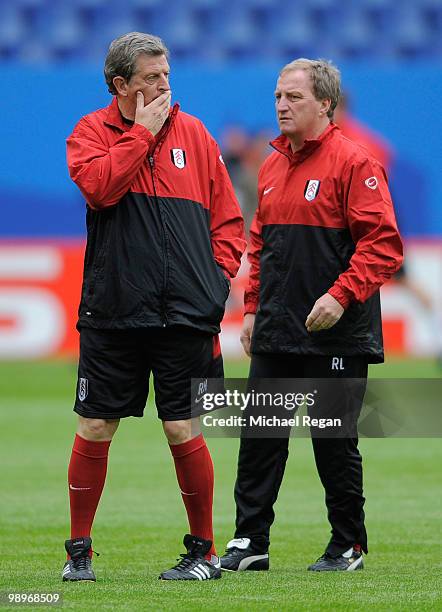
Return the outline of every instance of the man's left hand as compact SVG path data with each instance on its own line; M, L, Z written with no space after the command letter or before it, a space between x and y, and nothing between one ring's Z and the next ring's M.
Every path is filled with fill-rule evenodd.
M313 332L328 329L335 325L344 312L344 309L336 299L328 293L326 293L317 300L306 320L305 325L308 332Z

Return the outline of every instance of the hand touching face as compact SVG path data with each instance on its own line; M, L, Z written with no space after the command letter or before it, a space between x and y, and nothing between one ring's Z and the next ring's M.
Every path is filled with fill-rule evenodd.
M134 73L128 81L120 76L114 78L113 82L118 95L120 106L124 111L125 116L129 118L134 117L137 107L140 103L137 99L138 92L142 92L145 107L162 95L169 93L169 101L170 99L170 89L169 80L170 68L167 59L165 55L151 56L146 54L142 54L137 57Z

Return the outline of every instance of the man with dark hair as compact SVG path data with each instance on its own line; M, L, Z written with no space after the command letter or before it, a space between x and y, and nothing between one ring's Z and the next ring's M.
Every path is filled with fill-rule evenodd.
M339 71L327 61L298 59L283 68L277 82L275 107L281 135L271 143L275 150L266 160L259 173L258 190L259 205L251 228L250 274L245 296L245 314L241 340L246 353L251 356L250 379L289 378L341 379L342 393L339 404L344 414L359 415L363 393L353 395L346 390L346 379L360 379L364 392L369 362L383 362L383 353L379 287L395 273L402 263L402 246L383 168L365 149L343 137L332 119L341 92ZM288 437L258 439L242 435L235 494L237 512L235 538L228 543L221 565L226 571L265 570L269 568L269 532L274 519L273 507L278 495L288 454ZM364 521L362 478L362 462L353 420L349 436L337 437L311 436L316 464L324 490L332 536L323 555L308 568L315 571L350 571L363 568L362 551L367 552L367 538Z
M179 563L159 577L166 580L206 580L220 577L219 563L214 546L212 524L213 464L199 426L199 420L190 409L191 378L223 377L223 367L218 338L231 278L236 275L245 246L242 216L217 144L199 120L182 112L177 104L170 108L168 49L158 37L132 31L112 42L105 64L105 77L110 92L116 97L109 106L82 118L67 141L68 172L86 199L88 234L81 301L79 309L80 353L75 410L80 417L68 472L71 515L71 538L65 542L68 559L63 569L63 581L96 580L91 565L91 527L105 481L109 445L122 417L142 416L149 391L149 376L153 374L157 409L174 459L178 482L189 519L190 533L183 538L187 551Z

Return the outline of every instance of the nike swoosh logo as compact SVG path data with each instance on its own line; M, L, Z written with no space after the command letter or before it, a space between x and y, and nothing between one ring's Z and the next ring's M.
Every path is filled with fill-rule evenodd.
M197 493L199 492L187 493L185 492L180 489L181 494L184 495L191 496L199 494Z
M276 188L274 187L271 187L264 189L263 195L266 195L267 194L274 189Z
M195 402L196 404L203 400L205 396L204 395L199 398L195 398Z
M91 487L75 487L71 484L70 483L69 487L71 490L82 491L86 490L90 490L93 488Z

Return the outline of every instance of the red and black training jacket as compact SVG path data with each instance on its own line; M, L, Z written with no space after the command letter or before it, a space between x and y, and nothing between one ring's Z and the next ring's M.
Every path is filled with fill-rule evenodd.
M331 123L318 139L305 141L303 148L293 154L287 137L281 135L271 143L276 150L265 161L260 171L258 186L259 205L251 229L250 274L245 296L245 312L256 313L251 349L253 353L289 353L301 355L365 355L371 363L384 361L379 289L399 268L402 262L402 245L384 170L365 148L345 138L337 126ZM304 323L316 300L328 291L345 309L343 316L331 329L308 333Z
M180 111L178 105L174 106L164 126L156 137L141 125L124 122L115 98L111 105L82 118L67 141L67 155L70 174L87 201L87 242L78 326L111 329L184 325L214 334L218 332L230 286L230 279L236 275L245 246L243 222L239 206L217 144L199 120Z

